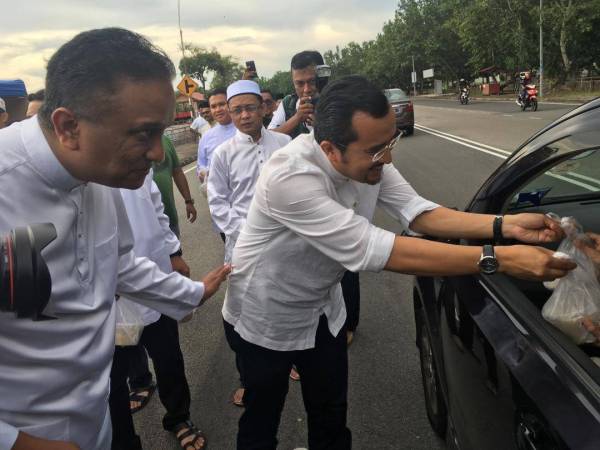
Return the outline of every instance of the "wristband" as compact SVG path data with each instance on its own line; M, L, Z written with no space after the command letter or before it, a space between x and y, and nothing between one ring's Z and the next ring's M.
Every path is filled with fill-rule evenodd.
M174 253L170 255L170 257L174 257L178 256L181 257L183 253L181 248L175 252Z
M185 200L185 204L190 204L194 205L194 200L192 197L191 199L187 199Z
M497 244L501 243L504 239L504 237L502 231L503 220L503 216L497 216L494 218L493 225L493 239L496 244Z

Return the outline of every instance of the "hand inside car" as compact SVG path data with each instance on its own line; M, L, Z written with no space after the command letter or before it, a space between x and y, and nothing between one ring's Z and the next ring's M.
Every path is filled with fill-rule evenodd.
M554 252L544 248L522 245L512 245L496 247L496 253L499 263L499 270L517 278L541 281L550 281L564 276L577 266L571 259L562 259L554 257Z
M582 241L580 240L575 242L575 245L589 257L592 261L596 267L597 273L600 272L600 235L593 233L588 233L586 234L590 241Z
M518 240L525 243L535 244L540 243L556 242L560 240L564 237L564 233L560 225L560 223L545 215L532 213L521 213L523 214L509 215L504 216L503 227L502 231L505 238Z

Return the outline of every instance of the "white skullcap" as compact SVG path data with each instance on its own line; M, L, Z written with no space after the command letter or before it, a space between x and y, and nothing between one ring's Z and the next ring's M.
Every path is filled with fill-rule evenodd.
M253 94L261 97L260 88L258 84L254 81L250 80L239 80L228 86L227 91L227 101L228 101L235 96L245 94Z

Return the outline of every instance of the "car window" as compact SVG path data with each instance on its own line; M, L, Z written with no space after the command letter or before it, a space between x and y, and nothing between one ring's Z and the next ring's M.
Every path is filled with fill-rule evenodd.
M530 181L513 195L508 206L509 211L565 201L569 198L578 197L584 198L597 196L600 192L600 150L596 149L580 153L571 158L564 160Z
M407 101L408 97L404 91L400 89L389 89L384 91L384 93L388 99L389 102Z

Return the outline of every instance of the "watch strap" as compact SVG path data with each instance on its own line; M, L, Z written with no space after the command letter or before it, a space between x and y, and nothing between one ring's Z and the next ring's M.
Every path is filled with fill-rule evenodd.
M503 217L504 216L497 216L494 218L493 225L493 239L495 243L500 243L502 242L504 238L502 233Z

